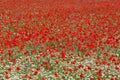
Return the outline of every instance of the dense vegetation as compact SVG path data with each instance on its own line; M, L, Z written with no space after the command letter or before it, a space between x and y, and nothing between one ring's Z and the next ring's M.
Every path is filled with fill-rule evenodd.
M0 80L120 80L120 1L118 0L60 0L0 0Z

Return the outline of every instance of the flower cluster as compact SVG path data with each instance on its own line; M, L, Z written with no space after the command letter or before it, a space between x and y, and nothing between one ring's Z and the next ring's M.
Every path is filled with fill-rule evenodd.
M118 0L61 0L4 0L0 2L0 80L120 80L120 5L120 1Z

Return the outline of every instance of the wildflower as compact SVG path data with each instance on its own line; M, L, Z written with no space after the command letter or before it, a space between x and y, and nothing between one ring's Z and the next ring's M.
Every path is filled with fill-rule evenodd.
M16 68L17 71L20 71L21 69L18 65Z
M84 74L81 73L80 76L80 78L84 78L85 77Z

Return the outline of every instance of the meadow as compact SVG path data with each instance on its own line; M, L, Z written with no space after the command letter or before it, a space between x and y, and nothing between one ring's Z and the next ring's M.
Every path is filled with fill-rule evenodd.
M0 0L0 80L120 80L120 0Z

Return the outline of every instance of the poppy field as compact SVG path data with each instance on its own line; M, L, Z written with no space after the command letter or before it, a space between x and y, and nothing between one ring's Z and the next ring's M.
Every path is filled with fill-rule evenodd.
M120 0L0 0L0 80L120 80Z

